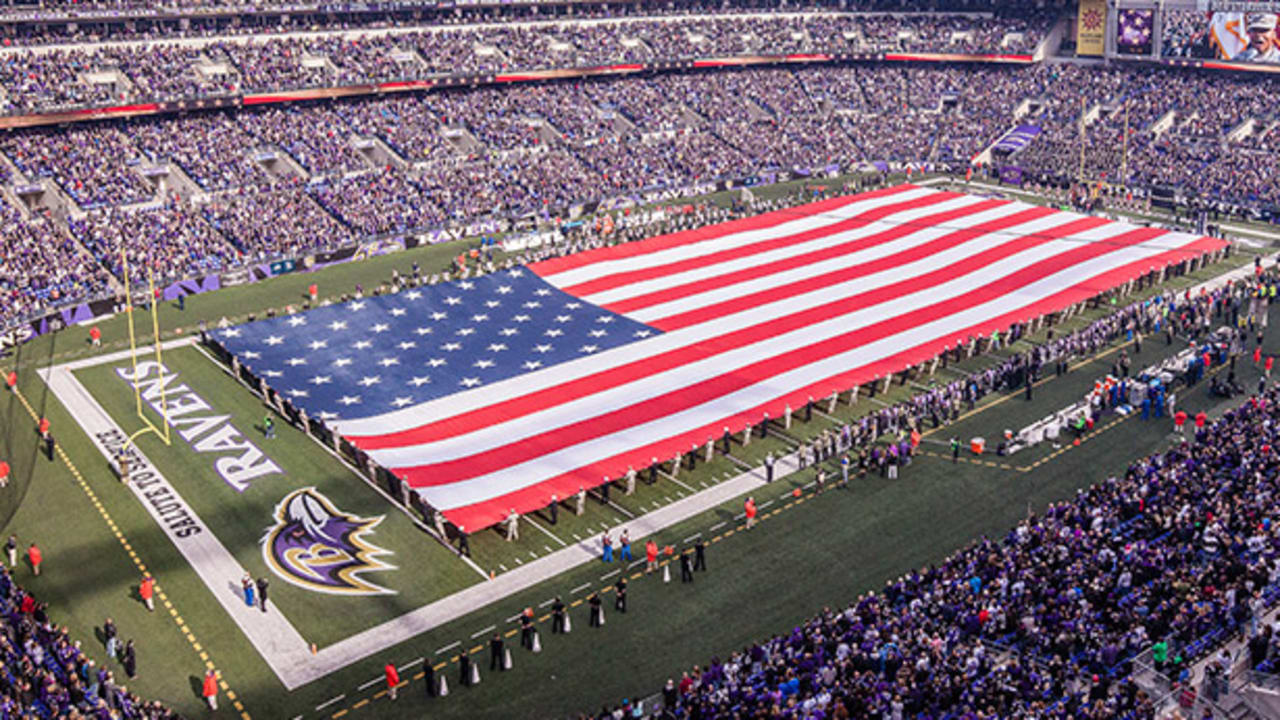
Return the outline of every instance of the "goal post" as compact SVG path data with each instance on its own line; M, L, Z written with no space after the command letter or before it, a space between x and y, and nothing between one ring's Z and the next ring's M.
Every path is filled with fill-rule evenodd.
M146 412L140 387L134 382L135 411L144 426L130 435L124 447L126 449L134 444L136 439L145 433L153 433L167 446L171 444L171 438L165 382L159 382L159 412L162 421L159 428ZM128 260L123 246L120 253L125 291L130 357L135 379L138 376L139 349L134 314L133 292ZM147 267L147 282L151 322L153 355L158 366L163 367L161 336L158 317L158 299L156 295L153 268Z

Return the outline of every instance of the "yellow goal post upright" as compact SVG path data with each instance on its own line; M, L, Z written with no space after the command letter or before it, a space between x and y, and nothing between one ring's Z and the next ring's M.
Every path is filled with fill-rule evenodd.
M130 435L121 451L123 451L134 445L137 438L146 433L153 433L167 446L171 444L171 436L165 382L159 381L161 427L157 427L150 417L145 413L141 390L136 382L138 375L138 348L134 317L133 292L130 275L129 264L125 249L121 246L120 254L126 301L126 312L128 323L130 355L135 380L133 387L135 398L135 411L144 426ZM158 301L156 297L153 269L148 266L147 273L154 356L157 365L163 367L161 339L158 317Z

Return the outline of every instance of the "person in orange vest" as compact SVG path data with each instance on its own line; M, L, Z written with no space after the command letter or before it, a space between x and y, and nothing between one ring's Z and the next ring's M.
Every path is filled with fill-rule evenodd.
M1257 346L1253 352L1253 363L1256 365L1260 363L1261 359L1261 348Z
M646 572L653 572L657 567L658 547L652 538L647 541L645 548L646 554Z
M400 680L397 669L393 663L387 663L385 667L385 674L388 694L391 700L396 700L397 696L398 687Z
M10 467L8 463L4 461L0 461L0 488L7 487L10 471Z
M40 567L43 559L42 557L42 553L37 544L33 542L30 545L28 551L28 558L32 567L34 575L39 576L40 574Z
M38 428L42 438L47 438L50 428L50 423L48 419L44 417L42 417L39 422Z
M1269 381L1274 361L1274 356L1267 356L1265 360L1264 366L1265 370L1265 375L1268 381Z
M92 347L101 347L101 332L100 327L94 326L90 328L89 335L91 342Z
M753 528L756 522L757 509L754 498L749 496L744 503L744 512L746 520L746 524L745 528L749 530Z
M1184 426L1188 417L1186 412L1182 410L1178 410L1174 416L1175 429L1181 437L1184 433Z
M1198 432L1203 429L1207 421L1207 414L1203 411L1199 411L1196 415L1194 419L1195 424Z
M139 589L139 594L148 610L154 612L154 578L148 575L143 577Z
M913 449L918 447L920 443L921 439L921 434L917 429L913 428L910 434L910 444Z
M217 697L218 695L218 682L216 672L212 669L208 669L204 678L203 685L202 694L210 710L215 711L218 709Z
M12 392L16 392L17 376L17 372L11 370L6 377L6 387Z
M309 285L308 290L309 297L311 302L315 303L318 297L318 285L314 283Z

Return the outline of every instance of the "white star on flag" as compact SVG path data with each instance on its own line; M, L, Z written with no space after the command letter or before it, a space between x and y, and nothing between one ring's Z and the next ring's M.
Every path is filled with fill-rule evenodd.
M365 376L357 383L365 387L369 387L380 382L381 380L380 376Z
M473 322L481 322L485 321L490 317L486 314L477 314L472 316Z
M375 333L381 333L386 331L391 327L387 324L381 323L377 323L371 327L371 331Z
M295 315L289 318L288 323L291 327L298 327L306 324L307 322L306 318L300 315Z
M361 340L354 343L353 347L358 350L366 349L372 346L372 342L365 340Z
M422 336L430 334L434 331L429 327L419 327L414 331L416 335Z
M447 313L437 311L430 313L430 317L434 320L439 321L447 318Z
M346 321L335 321L330 323L328 327L335 332L346 329L348 325Z
M399 349L406 350L411 349L416 347L416 343L411 341L403 341L398 344Z
M319 385L326 384L331 382L331 376L323 375L317 375L310 378L309 382L315 385Z
M495 365L495 361L488 359L482 359L475 362L473 366L482 369L486 369Z
M577 309L582 307L582 303L578 302L569 302L564 305L568 309Z
M267 345L272 346L280 345L284 342L284 338L281 336L273 336L266 337L263 342Z
M444 302L449 305L457 305L462 302L461 298L457 297L444 297Z
M523 307L533 309L531 308L536 308L541 307L541 303L538 301L528 301L523 304Z
M379 364L385 367L390 367L396 365L400 363L399 359L395 357L387 357L379 361Z
M500 343L493 343L495 344L490 344L487 348L489 351L494 352L502 351L508 349L507 345Z
M465 378L459 383L466 387L472 387L480 385L481 381L477 378Z
M596 338L602 337L607 335L607 331L603 330L593 330L588 333L593 337L598 337Z
M610 316L601 316L596 319L596 323L608 324L613 322L614 318Z
M469 290L474 288L474 284L469 281L463 281L456 284L459 288Z
M588 353L592 353L598 350L598 345L585 345L580 348L580 352Z
M513 321L518 322L529 322L532 318L528 315L524 314L520 314L513 317Z
M437 367L442 366L447 364L446 360L442 358L433 358L428 361L428 365L431 367Z
M455 332L456 334L462 336L469 336L475 332L474 328L467 327L465 328L461 328Z
M305 398L309 396L309 392L307 390L295 389L291 389L286 392L292 397Z
M490 300L485 302L486 307L491 308L495 308L500 306L502 304L498 301L494 300Z
M294 367L307 364L306 358L294 357L287 360L287 364Z
M429 383L430 381L429 377L423 376L415 376L406 384L411 384L415 387L420 387L421 385Z
M441 349L448 351L455 351L461 349L461 343L451 342L450 343L446 343L441 346Z
M233 338L238 338L243 333L239 328L228 328L224 330L223 329L222 333L224 337Z
M421 292L417 290L413 290L405 294L405 297L410 300L415 300L419 299L423 296Z
M338 401L340 403L347 406L360 403L360 396L345 396L341 397Z
M333 365L337 367L344 367L351 364L354 361L350 358L341 357L334 360Z
M327 347L327 341L321 340L315 340L308 344L308 347L312 350L318 350Z
M571 321L572 317L568 315L560 315L555 317L555 321L559 323L565 323Z
M275 370L267 370L263 371L263 375L267 377L274 378L283 377L283 372Z
M353 312L363 310L367 303L363 300L353 302L348 305L348 309Z
M563 335L563 331L556 329L548 329L544 334L549 337L558 337Z
M518 334L518 330L511 328L505 328L500 331L501 335L508 337Z
M391 404L396 407L399 408L407 406L413 404L413 401L411 397L396 397Z
M246 351L240 354L246 359L257 359L261 357L261 353L254 351Z
M536 295L542 296L546 296L551 294L550 290L546 288L540 288L535 291Z
M514 290L509 286L498 286L495 291L500 294L509 294Z
M652 334L650 330L640 330L632 334L636 337L641 338L647 337Z
M528 370L533 370L541 367L542 363L539 361L527 361L521 366Z
M326 421L336 419L339 417L336 413L326 411L322 411L318 414L321 419Z
M512 269L507 272L508 277L514 278L518 278L523 277L523 271L519 269Z
M546 353L551 351L554 349L552 345L546 344L541 344L534 347L534 351L541 353Z
M395 317L397 317L405 315L407 311L403 308L397 308L399 307L390 309L390 314Z

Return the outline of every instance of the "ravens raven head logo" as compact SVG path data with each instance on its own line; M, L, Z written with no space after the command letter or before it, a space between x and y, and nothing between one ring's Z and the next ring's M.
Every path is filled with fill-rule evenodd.
M277 506L274 515L276 522L263 539L263 557L266 564L280 577L291 584L318 592L347 595L368 595L391 594L396 592L363 579L364 573L396 569L378 558L392 553L369 542L366 537L385 517L363 518L338 510L330 500L311 486L288 493Z

